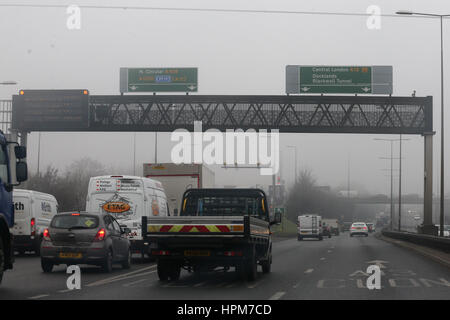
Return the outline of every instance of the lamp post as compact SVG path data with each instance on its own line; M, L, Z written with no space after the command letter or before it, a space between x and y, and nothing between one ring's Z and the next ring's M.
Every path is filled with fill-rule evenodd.
M386 158L387 157L382 157L379 159L389 159L391 163L390 162L391 180L391 206L390 210L391 218L391 229L393 229L393 211L394 207L393 200L393 160L395 159L399 159L399 208L398 227L398 231L400 231L401 225L401 183L402 173L401 169L402 165L402 153L401 146L402 148L401 142L410 139L403 139L400 135L400 139L382 139L376 138L373 140L381 141L385 141L390 142L391 146L390 145L391 153L390 157ZM394 158L393 155L393 143L396 141L400 141L400 149L399 154L400 154L399 158Z
M443 237L444 235L444 228L443 230L444 222L444 79L443 56L444 58L443 49L443 17L450 17L450 14L440 14L422 13L402 10L396 12L396 14L403 15L409 15L424 16L435 17L440 19L440 38L441 60L441 168L440 179L441 183L440 188L440 231L439 235Z

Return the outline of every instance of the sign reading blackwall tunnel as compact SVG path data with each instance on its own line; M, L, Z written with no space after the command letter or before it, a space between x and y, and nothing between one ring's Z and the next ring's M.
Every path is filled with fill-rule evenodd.
M393 90L393 83L392 66L310 66L288 65L286 68L286 94L387 94L392 94Z

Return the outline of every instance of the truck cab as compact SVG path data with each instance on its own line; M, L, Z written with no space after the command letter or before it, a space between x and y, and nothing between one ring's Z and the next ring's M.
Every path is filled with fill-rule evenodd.
M14 209L12 193L14 187L27 179L27 166L25 161L22 160L26 158L26 148L17 144L18 142L8 141L5 135L0 130L0 283L5 270L12 269L14 260L13 257L13 236L10 230L14 225Z

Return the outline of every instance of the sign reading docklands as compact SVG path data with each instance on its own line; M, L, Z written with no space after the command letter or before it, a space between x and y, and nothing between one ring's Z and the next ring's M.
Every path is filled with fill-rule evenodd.
M304 94L315 94L319 93L338 94L392 94L392 66L302 66L288 65L286 68L286 94L293 94L299 93Z
M120 93L131 92L197 92L198 88L197 73L197 68L120 68Z
M21 90L18 95L13 96L12 109L12 128L25 131L49 131L62 130L67 131L74 130L74 131L88 128L89 124L89 94L88 90Z

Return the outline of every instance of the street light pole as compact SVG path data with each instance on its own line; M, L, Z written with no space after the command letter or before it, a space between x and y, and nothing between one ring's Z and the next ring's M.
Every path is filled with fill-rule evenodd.
M440 189L440 230L439 234L442 238L444 235L444 178L444 116L444 68L443 39L443 17L450 17L450 14L445 14L443 15L439 14L421 13L409 11L401 10L403 11L397 11L396 14L403 15L416 15L421 16L440 17L440 35L441 57L441 171L440 178L441 182Z
M401 229L401 197L401 189L402 181L401 177L402 171L402 135L400 134L399 161L399 208L398 213L399 211L398 218L398 230L400 233Z
M399 173L399 220L398 218L399 224L398 229L400 232L401 222L401 171L402 155L401 146L402 148L401 141L404 140L410 140L408 139L403 139L400 135L400 139L380 139L376 138L373 140L382 141L386 141L391 143L391 156L388 158L379 158L382 159L390 159L391 165L390 169L391 173L391 204L390 202L391 208L390 210L391 214L391 229L393 229L393 213L394 209L393 196L393 159L394 161L393 152L393 143L396 141L400 141L399 162L400 160Z

